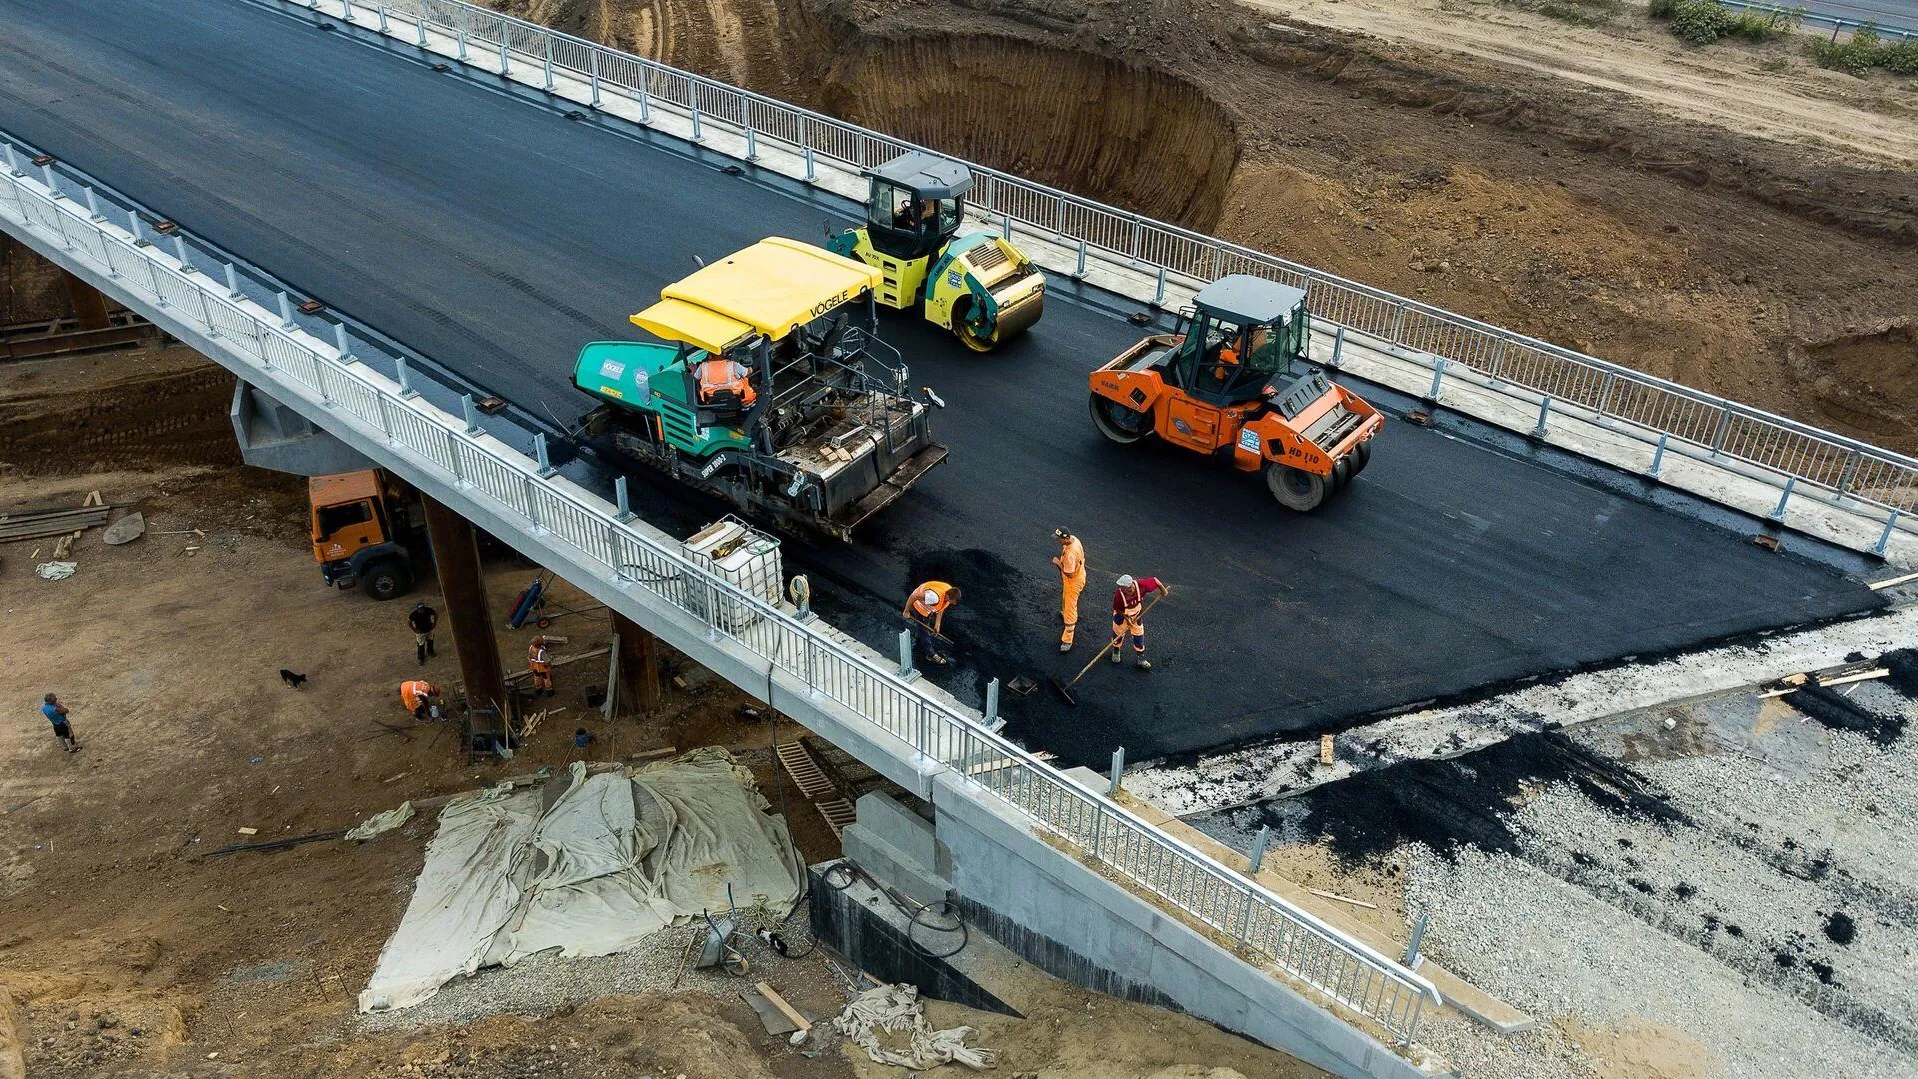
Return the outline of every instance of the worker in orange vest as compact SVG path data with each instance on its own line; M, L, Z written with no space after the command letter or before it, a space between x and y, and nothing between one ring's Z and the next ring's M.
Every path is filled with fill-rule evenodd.
M532 676L534 696L543 694L549 696L555 695L552 678L550 657L545 636L535 635L529 645L529 668Z
M751 383L751 369L745 364L723 356L710 356L696 367L699 404L717 409L745 409L756 403L756 392Z
M914 589L903 612L908 621L915 640L925 650L927 661L935 665L945 665L951 660L939 650L938 642L944 640L942 632L944 614L960 600L962 594L960 589L946 582L934 580L923 583Z
M403 706L418 720L424 720L431 716L436 719L441 690L426 680L410 680L400 684L399 693Z
M1170 587L1154 577L1136 579L1129 574L1118 577L1112 603L1113 620L1112 663L1122 662L1124 637L1130 632L1135 654L1136 667L1142 671L1150 671L1151 665L1145 655L1143 616L1144 597L1154 592L1170 593Z
M1060 545L1060 554L1051 560L1061 573L1062 585L1061 609L1063 626L1059 649L1061 653L1070 651L1074 647L1078 616L1079 599L1087 580L1087 570L1082 542L1065 528L1058 528L1053 535Z

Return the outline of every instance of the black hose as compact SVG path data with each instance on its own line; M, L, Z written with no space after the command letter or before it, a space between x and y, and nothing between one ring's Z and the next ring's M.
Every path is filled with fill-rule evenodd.
M937 904L919 904L908 897L905 903L890 889L853 861L845 859L827 870L822 876L824 883L833 890L843 892L857 880L862 879L888 899L900 912L908 917L907 944L922 957L934 960L949 958L964 950L969 945L969 929L963 920L954 910L950 900L942 900ZM960 944L946 952L934 952L914 939L912 931L918 925L936 932L960 933ZM920 921L921 917L936 907L944 908L937 913L953 922L953 926L940 926ZM845 883L835 883L834 875L844 871Z

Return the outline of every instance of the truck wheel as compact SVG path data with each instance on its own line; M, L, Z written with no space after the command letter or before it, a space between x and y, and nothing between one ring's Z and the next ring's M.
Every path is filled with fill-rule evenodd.
M1328 486L1326 478L1303 470L1273 462L1267 464L1264 470L1268 488L1275 500L1287 508L1299 512L1306 512L1314 509L1325 499Z
M412 583L411 573L402 561L395 559L386 559L371 564L362 572L360 582L362 590L369 598L380 601L390 600L406 594L410 590Z
M1091 394L1090 399L1090 411L1095 426L1103 436L1112 442L1124 445L1137 442L1150 432L1149 419L1145 413L1137 412L1097 394Z

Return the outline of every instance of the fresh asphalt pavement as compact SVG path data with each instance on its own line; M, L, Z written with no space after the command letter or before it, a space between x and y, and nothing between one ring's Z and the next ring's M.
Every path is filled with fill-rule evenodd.
M1038 694L1005 700L1012 733L1069 761L1099 761L1121 743L1135 759L1337 727L1355 716L1536 674L1865 610L1880 602L1858 582L1859 562L1825 552L1771 554L1748 542L1756 524L1672 509L1635 486L1553 467L1521 442L1392 421L1362 479L1314 515L1276 507L1258 480L1164 447L1106 445L1087 421L1085 372L1137 337L1120 315L1137 305L1061 285L1034 331L996 355L976 356L913 317L889 317L882 331L949 406L934 421L951 458L847 545L787 542L788 562L813 574L821 610L877 646L890 649L900 599L915 581L940 576L966 589L951 627L962 663L931 677L976 702L986 677L1071 675L1105 638L1106 603L1115 574L1159 575L1177 588L1149 621L1153 672L1097 669L1081 685L1076 711ZM775 233L811 240L854 207L655 136L569 119L512 91L238 0L0 0L0 125L478 385L563 425L591 404L569 384L573 356L587 340L638 336L625 319L697 264ZM1063 524L1084 537L1092 570L1078 652L1058 656L1053 528ZM682 534L714 511L673 491L637 486L645 516ZM1406 403L1362 385L1391 409Z

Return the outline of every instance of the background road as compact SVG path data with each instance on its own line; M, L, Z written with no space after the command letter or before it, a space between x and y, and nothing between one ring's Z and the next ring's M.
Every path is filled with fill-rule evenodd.
M1364 477L1320 512L1302 517L1277 508L1257 480L1158 446L1107 446L1087 421L1085 372L1137 338L1117 298L1093 294L1073 303L1063 281L1036 330L997 355L978 357L916 318L891 317L881 331L949 405L934 421L952 456L849 546L787 545L789 562L815 573L821 609L871 642L890 649L900 598L915 581L943 576L967 591L953 626L963 665L935 677L975 701L986 678L1073 672L1091 652L1058 657L1053 528L1064 524L1084 536L1092 569L1081 637L1101 644L1111 579L1119 572L1159 575L1180 587L1150 620L1154 673L1102 669L1087 678L1076 712L1036 695L1006 702L1013 733L1071 760L1101 760L1119 743L1136 759L1336 726L1346 717L1548 671L1866 609L1880 601L1845 572L1855 561L1765 553L1734 532L1532 460L1522 443L1497 449L1455 432L1391 422ZM625 319L696 264L773 234L816 239L826 219L849 220L854 207L770 178L729 174L677 144L621 135L518 100L511 93L235 0L0 0L0 124L535 415L569 423L592 403L570 386L571 361L586 340L637 336ZM683 534L713 512L672 492L650 491L639 506L654 523ZM1359 386L1388 410L1405 402Z

